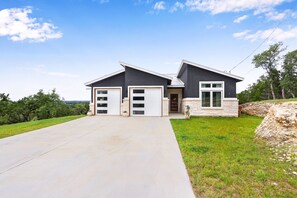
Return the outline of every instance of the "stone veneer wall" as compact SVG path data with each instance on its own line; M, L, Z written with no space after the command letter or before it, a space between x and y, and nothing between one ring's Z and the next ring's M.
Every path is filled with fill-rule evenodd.
M123 101L121 105L121 115L124 116L129 116L130 112L129 104L129 100L126 96L123 100ZM126 112L126 113L123 112L127 111Z
M198 98L184 98L182 101L182 112L184 113L186 110L186 106L189 105L190 107L190 111L191 115L198 116L221 116L238 117L238 101L236 98L224 99L223 98L222 103L223 107L218 109L212 108L206 109L208 108L202 108L201 105L201 100Z
M90 115L95 115L94 108L94 103L89 103L89 110L90 110L92 114Z
M167 98L163 98L163 116L168 116L169 114L169 99Z

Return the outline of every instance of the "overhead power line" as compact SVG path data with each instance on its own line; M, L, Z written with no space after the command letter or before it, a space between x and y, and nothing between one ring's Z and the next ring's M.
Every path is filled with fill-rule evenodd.
M246 57L236 65L228 71L230 72L228 73L231 73L232 69L233 70L245 61L257 51L265 42L269 39L279 26L281 22L279 22L275 28L273 30L260 44Z

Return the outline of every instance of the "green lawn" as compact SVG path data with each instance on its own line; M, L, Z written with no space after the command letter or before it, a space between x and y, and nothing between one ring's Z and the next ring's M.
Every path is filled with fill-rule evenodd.
M297 177L292 174L293 170L297 172L297 168L288 162L282 162L275 160L276 156L272 152L268 146L262 141L254 139L254 129L261 123L262 118L245 115L239 118L205 117L194 117L189 120L171 120L172 125L176 135L191 181L194 191L197 197L297 197Z
M0 138L3 138L19 134L42 128L66 122L83 117L85 116L83 115L80 115L76 116L71 116L63 117L48 119L40 120L36 121L26 122L14 124L4 125L0 126Z

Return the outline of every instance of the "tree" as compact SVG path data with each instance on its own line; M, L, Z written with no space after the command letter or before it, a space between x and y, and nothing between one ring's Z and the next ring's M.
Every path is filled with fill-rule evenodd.
M282 71L281 76L282 77L281 82L282 89L287 91L293 98L295 98L297 94L297 50L290 52L285 55L284 60L282 67Z
M270 87L271 92L273 99L276 99L279 94L280 90L280 84L279 77L280 75L278 69L277 71L277 66L280 59L280 53L286 49L282 48L283 44L284 43L280 42L273 45L270 45L269 49L261 53L254 56L253 61L252 61L256 68L260 67L267 71L268 76L267 76L269 81Z

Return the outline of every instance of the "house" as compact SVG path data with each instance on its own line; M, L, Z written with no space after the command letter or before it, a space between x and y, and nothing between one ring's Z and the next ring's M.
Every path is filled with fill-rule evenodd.
M236 97L236 83L242 81L243 78L235 75L198 64L183 59L176 75L168 75L162 74L129 64L120 62L123 69L113 73L85 83L86 86L91 87L91 93L90 110L93 115L115 115L138 116L167 116L171 113L184 113L188 104L190 108L191 115L204 116L238 116L238 101Z

